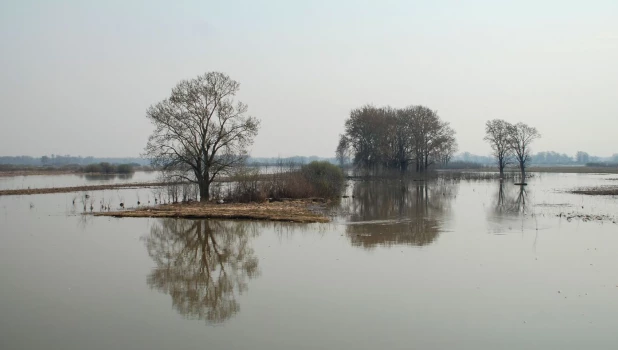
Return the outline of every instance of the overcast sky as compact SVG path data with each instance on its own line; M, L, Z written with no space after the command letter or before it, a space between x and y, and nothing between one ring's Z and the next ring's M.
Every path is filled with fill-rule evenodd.
M456 130L459 150L488 155L489 147L483 142L485 120L496 118L525 122L538 128L543 137L534 144L534 152L552 150L573 154L580 149L603 157L618 152L618 1L455 1L335 1L51 1L3 0L0 5L0 155L26 155L61 154L105 156L137 156L142 152L152 128L145 116L146 107L168 97L171 89L180 79L192 78L208 71L223 71L242 84L239 99L248 104L250 114L261 119L262 127L252 149L252 156L332 155L350 110L365 104L400 106L420 103L433 109Z

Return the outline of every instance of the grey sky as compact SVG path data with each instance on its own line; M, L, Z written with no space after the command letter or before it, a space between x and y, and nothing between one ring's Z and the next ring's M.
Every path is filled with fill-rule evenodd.
M151 128L145 117L146 107L168 96L176 82L209 71L222 71L241 82L240 99L249 105L250 114L262 119L262 127L251 152L254 156L332 155L350 109L369 103L399 107L420 103L435 110L456 129L460 150L486 155L490 148L482 141L485 120L494 118L526 122L537 127L544 137L533 146L535 151L553 150L572 154L581 149L597 155L608 155L618 151L618 1L221 1L50 1L3 0L0 6L0 155L66 154L104 156L135 156L142 152Z

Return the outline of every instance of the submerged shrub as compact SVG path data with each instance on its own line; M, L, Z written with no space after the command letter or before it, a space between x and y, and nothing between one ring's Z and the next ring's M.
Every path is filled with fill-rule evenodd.
M102 168L100 164L88 164L90 165L85 166L83 170L83 172L90 173L100 173L102 172Z
M133 166L129 164L121 164L117 166L116 172L121 174L125 174L132 173L133 171Z
M263 202L268 198L264 184L260 180L260 174L258 169L252 169L242 168L232 175L233 183L232 185L228 186L225 201L242 202Z
M106 162L95 164L90 164L83 167L82 171L86 173L91 173L112 174L128 174L134 172L133 166L129 164L123 164L117 165Z
M306 179L313 189L314 196L329 198L338 197L341 193L344 183L344 175L342 170L338 166L326 161L314 161L301 167L301 174Z
M341 169L332 163L315 161L300 168L292 168L282 169L273 173L263 174L257 169L240 168L231 177L232 182L224 185L225 189L218 188L213 194L215 198L221 198L229 202L260 202L268 199L277 200L288 198L295 199L310 198L314 197L331 198L339 197L343 188L345 178Z

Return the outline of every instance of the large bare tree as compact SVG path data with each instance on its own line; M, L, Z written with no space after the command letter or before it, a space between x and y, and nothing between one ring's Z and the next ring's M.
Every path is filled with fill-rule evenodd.
M521 183L525 184L526 174L525 169L527 161L530 159L531 151L531 143L541 136L537 129L521 122L509 127L509 135L508 139L509 145L519 165L521 173Z
M259 120L246 114L248 106L234 99L240 84L223 73L209 72L194 79L181 81L172 90L171 96L148 109L147 116L155 127L146 147L146 156L151 159L155 165L160 166L167 171L171 171L176 179L188 181L199 185L200 201L209 200L209 187L214 179L245 160L247 153L247 147L251 145L259 129Z
M497 160L500 174L500 178L503 178L504 172L504 168L511 162L511 148L509 140L511 130L513 126L509 123L503 120L497 119L487 121L485 129L486 133L484 140L490 143L493 155Z

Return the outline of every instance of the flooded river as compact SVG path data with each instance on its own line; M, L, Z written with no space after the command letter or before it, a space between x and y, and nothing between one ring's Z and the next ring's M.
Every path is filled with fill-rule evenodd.
M98 185L144 182L153 182L158 180L160 173L156 171L145 172L141 171L129 174L112 175L98 174L74 174L52 175L44 175L6 176L0 176L0 190L11 190L17 189L40 188L63 187Z
M152 188L90 192L87 200L79 193L0 197L0 349L520 349L551 349L614 348L618 339L613 324L618 312L618 197L570 195L566 189L617 184L616 175L572 174L535 174L525 188L494 180L350 181L342 202L332 209L333 222L326 224L303 224L208 220L111 218L80 215L101 203L136 205L155 198ZM40 181L56 186L66 179L48 175ZM80 178L66 185L82 185Z

